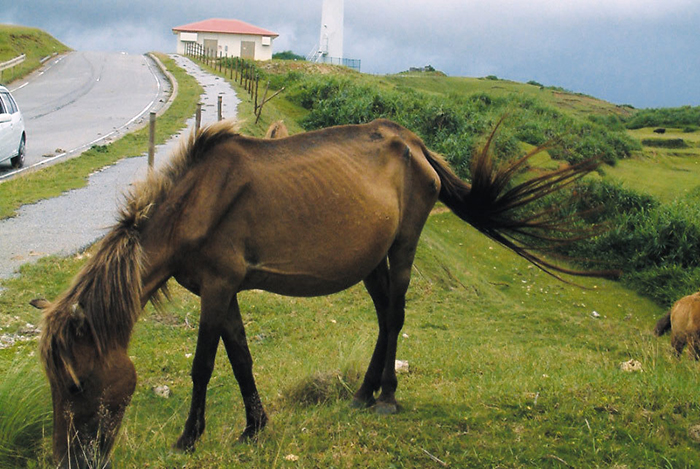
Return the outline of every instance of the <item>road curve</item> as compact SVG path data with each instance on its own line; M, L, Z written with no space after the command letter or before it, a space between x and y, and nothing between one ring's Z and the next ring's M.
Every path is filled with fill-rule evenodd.
M125 159L92 175L87 187L68 192L58 197L21 207L16 217L0 221L0 280L14 275L22 264L35 261L46 254L70 255L89 245L104 235L115 220L115 215L123 193L133 181L143 178L147 171L147 155L142 155ZM202 121L203 125L217 121L217 96L222 96L224 118L235 119L238 100L235 92L227 82L202 70L188 59L174 55L175 62L195 77L205 90L201 98L203 104ZM188 129L156 148L156 167L164 164L179 144L181 135L189 132L194 126L194 115L187 123Z
M170 91L170 85L152 59L147 56L108 52L73 52L53 58L38 71L21 81L12 84L10 89L18 103L24 117L27 137L25 168L76 155L96 144L105 144L127 132L147 118L149 112L158 110L165 102ZM0 167L0 180L16 174L7 164Z

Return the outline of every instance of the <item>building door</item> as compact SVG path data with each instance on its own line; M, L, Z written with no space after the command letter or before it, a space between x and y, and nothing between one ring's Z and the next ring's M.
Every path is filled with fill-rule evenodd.
M206 51L207 55L211 56L214 55L214 56L218 56L218 40L204 39L203 41L203 45Z
M240 57L244 59L248 59L255 60L255 41L241 41L241 50Z

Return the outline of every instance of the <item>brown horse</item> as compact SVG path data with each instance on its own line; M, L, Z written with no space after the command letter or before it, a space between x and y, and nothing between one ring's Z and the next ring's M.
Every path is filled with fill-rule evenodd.
M264 138L269 139L281 138L288 137L289 135L288 129L282 120L278 120L270 125L268 129Z
M692 354L696 360L700 359L700 291L682 298L675 303L669 312L658 321L654 331L655 335L660 336L671 330L671 344L677 356L680 356L687 343L691 354Z
M67 291L45 308L40 352L51 387L54 413L53 452L60 465L80 468L105 461L136 384L136 372L126 352L132 329L142 309L172 278L202 299L197 345L192 367L193 390L190 413L175 447L191 451L205 428L205 397L219 341L223 341L245 405L246 424L241 439L253 437L268 421L256 388L237 292L256 288L291 296L325 295L341 291L363 280L376 309L380 331L364 380L353 400L357 406L375 406L380 413L397 412L395 361L398 337L404 321L405 297L420 233L436 201L441 200L462 219L545 270L566 271L530 253L532 238L551 240L547 234L566 223L548 211L520 219L515 215L522 207L593 170L596 163L579 164L531 179L513 187L512 178L522 170L529 155L497 171L486 148L474 157L471 186L457 178L441 157L429 151L416 135L391 121L380 120L364 125L336 127L280 139L254 139L235 134L228 123L218 123L191 136L167 168L133 189L114 228L107 234Z

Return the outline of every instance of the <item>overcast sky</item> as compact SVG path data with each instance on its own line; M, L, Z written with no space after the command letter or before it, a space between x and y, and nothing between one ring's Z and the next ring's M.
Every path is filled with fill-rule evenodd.
M630 104L638 108L700 105L700 0L345 0L345 57L361 60L363 72L376 74L395 73L417 66L431 65L451 76L483 77L489 75L525 82L530 80L587 94L619 104ZM114 50L136 53L152 51L174 52L176 44L173 27L210 18L239 19L281 34L273 43L275 52L289 50L305 56L319 43L322 0L240 0L236 1L214 0L4 0L0 13L0 22L41 28L76 50Z

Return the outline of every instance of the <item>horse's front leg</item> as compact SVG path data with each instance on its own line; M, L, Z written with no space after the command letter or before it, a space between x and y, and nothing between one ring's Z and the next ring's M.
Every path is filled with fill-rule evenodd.
M205 427L205 412L207 387L214 368L215 359L220 337L220 331L215 327L200 322L197 345L192 367L191 374L193 385L191 406L187 420L182 434L174 445L175 448L193 452L196 440L203 434Z
M252 369L253 361L248 346L244 326L236 296L234 296L231 302L227 316L221 330L223 341L235 376L238 382L245 407L246 417L246 426L239 440L246 440L255 437L258 432L264 428L268 420L258 393Z
M174 445L175 448L190 451L194 450L196 440L201 436L205 428L205 412L207 387L213 371L218 346L221 335L222 319L226 317L227 307L232 295L224 290L213 290L209 288L204 288L201 295L201 311L197 345L192 367L191 375L193 384L192 398L190 411L182 434Z

